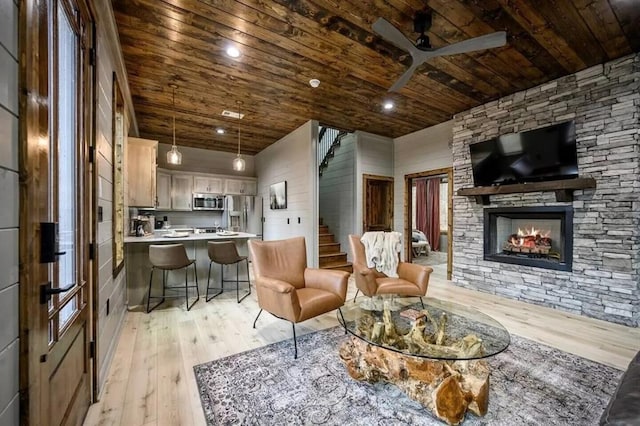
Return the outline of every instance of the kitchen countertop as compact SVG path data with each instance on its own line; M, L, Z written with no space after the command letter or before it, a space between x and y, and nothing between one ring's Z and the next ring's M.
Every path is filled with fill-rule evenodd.
M145 243L168 242L211 240L245 239L254 238L258 235L242 232L238 232L233 235L222 235L215 233L198 233L200 234L188 233L187 235L178 237L169 237L162 235L156 234L144 236L143 237L129 236L125 237L124 243Z

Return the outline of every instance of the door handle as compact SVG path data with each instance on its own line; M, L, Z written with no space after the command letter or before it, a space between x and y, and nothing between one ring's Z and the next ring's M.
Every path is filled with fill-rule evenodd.
M46 284L41 285L40 290L40 304L47 304L53 294L58 294L66 292L70 290L75 287L75 283L69 285L69 286L61 288L52 288L51 282L47 282Z
M54 252L54 255L59 256L65 255L66 253L66 251L61 251L63 252Z

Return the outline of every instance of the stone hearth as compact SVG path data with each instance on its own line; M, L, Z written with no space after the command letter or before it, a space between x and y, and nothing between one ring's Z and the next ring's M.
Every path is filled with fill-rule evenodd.
M575 120L577 140L579 175L596 179L596 189L575 190L573 203L557 202L553 192L534 192L490 196L491 207L498 208L549 206L569 207L573 210L573 235L572 268L566 271L484 260L484 208L465 196L454 196L453 281L457 285L636 327L640 324L640 103L640 54L636 53L480 106L456 116L453 131L454 191L474 186L468 145L504 134L524 131L568 120Z

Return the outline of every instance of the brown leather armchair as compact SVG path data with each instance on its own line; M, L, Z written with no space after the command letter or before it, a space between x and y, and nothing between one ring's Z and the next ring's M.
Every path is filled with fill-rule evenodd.
M390 277L372 268L368 268L367 265L364 246L360 239L362 237L355 235L349 235L349 242L351 250L353 267L356 285L358 291L362 291L366 296L370 297L383 294L392 294L404 296L414 296L419 297L422 304L422 298L426 293L430 275L434 271L430 267L404 262L399 262L397 270L398 278Z
M254 329L261 312L265 310L277 317L291 322L293 328L294 350L294 358L297 358L297 345L295 331L295 324L339 308L345 303L349 273L342 271L323 269L307 268L305 237L298 237L285 240L269 241L250 240L249 245L254 271L254 279L260 310L253 324Z

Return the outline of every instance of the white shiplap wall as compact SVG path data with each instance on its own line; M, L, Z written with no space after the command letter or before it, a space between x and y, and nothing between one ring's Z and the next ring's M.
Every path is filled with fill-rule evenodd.
M355 234L362 234L363 208L363 175L367 174L390 177L394 177L394 144L393 139L360 131L355 132L356 142L356 161L355 184L356 189L355 196L356 213ZM394 193L394 199L398 196Z
M19 310L19 294L18 273L19 263L18 229L19 223L18 148L18 6L13 0L1 0L0 5L0 273L0 312L2 312L2 322L0 326L0 425L19 425Z
M452 166L453 160L451 147L453 120L446 122L394 139L394 229L403 233L404 225L404 175L438 169Z
M304 236L306 240L307 256L307 262L309 266L317 266L318 241L317 236L318 213L317 206L318 192L317 188L318 182L316 151L318 132L318 124L316 120L311 120L270 146L265 149L255 156L255 170L258 177L258 194L262 196L264 201L264 217L263 240L276 240L299 236ZM280 210L269 210L269 185L282 181L287 181L287 208Z
M328 167L323 171L323 175L319 179L319 214L324 224L329 226L330 232L334 234L335 241L341 243L341 250L347 253L350 260L351 256L348 243L348 235L355 232L356 219L355 214L355 134L349 134L343 138L340 144L335 151L334 157L329 160Z
M117 276L113 277L113 264L112 245L113 241L112 222L112 164L113 160L112 147L112 104L113 76L116 60L112 57L113 52L110 46L111 41L103 25L97 25L97 70L96 140L98 183L96 188L99 207L103 209L103 220L98 223L98 234L97 238L98 250L97 256L98 268L98 315L97 350L98 388L102 389L116 347L125 312L126 268L122 269ZM107 300L110 307L107 315ZM125 83L120 81L120 87Z

